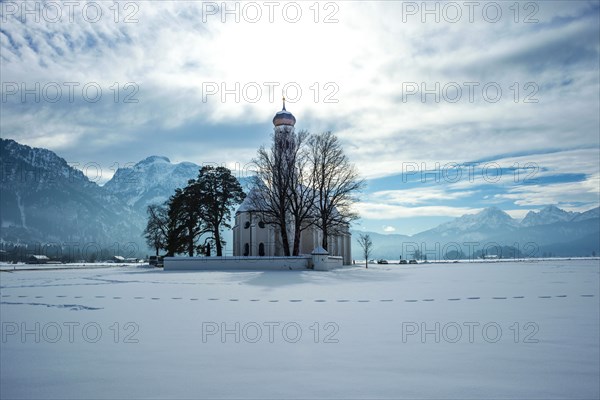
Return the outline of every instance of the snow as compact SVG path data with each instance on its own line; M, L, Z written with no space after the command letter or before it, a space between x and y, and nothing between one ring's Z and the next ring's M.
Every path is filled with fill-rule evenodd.
M511 216L496 207L490 207L483 210L476 214L467 214L446 223L440 225L432 230L436 232L441 232L450 230L465 231L469 230L486 229L514 228L519 225Z
M521 226L533 226L549 224L560 222L565 222L573 220L576 217L581 215L581 213L570 212L561 209L553 205L551 205L544 208L538 212L530 211L521 222Z
M27 228L26 219L25 208L22 202L21 196L20 196L19 192L15 192L15 196L17 201L17 205L20 213L21 225L23 228Z
M436 398L596 398L600 396L599 310L599 260L552 260L539 262L475 263L359 266L330 271L168 272L136 265L109 268L0 272L2 339L0 343L0 398ZM434 330L439 322L439 343L433 333L408 335L413 328ZM34 331L39 322L39 344L32 333L21 338L21 327ZM235 324L239 323L239 342L235 343ZM454 342L457 325L463 334ZM222 338L221 328L233 330ZM503 331L494 343L497 326ZM63 328L58 340L56 325ZM72 343L69 339L69 325L73 330ZM302 333L294 343L298 326ZM97 327L103 334L95 339ZM467 327L473 327L472 341ZM255 341L259 327L263 334Z

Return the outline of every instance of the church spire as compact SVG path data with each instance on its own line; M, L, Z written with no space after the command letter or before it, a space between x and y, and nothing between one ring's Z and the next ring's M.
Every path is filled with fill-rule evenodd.
M285 97L282 97L283 107L281 111L278 111L273 119L273 123L275 127L282 125L292 127L296 124L296 120L292 113L286 110Z

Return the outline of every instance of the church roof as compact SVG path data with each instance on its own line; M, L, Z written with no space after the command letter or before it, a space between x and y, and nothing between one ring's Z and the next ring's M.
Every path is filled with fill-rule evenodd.
M251 189L248 193L247 195L238 208L236 212L237 213L253 211L256 211L251 199L253 194L255 193L255 189Z
M321 246L318 246L310 253L313 255L327 255L330 253Z
M293 114L286 110L285 105L285 98L283 98L283 106L282 110L277 112L273 119L273 122L274 126L287 125L289 125L294 126L296 122L296 118L293 115Z

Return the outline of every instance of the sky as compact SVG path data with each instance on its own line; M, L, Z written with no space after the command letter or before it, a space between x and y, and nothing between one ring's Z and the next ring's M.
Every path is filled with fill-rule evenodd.
M460 216L494 205L518 219L551 203L567 210L584 211L600 205L600 5L599 1L477 2L201 2L197 1L49 2L3 2L1 6L0 53L2 96L0 115L1 137L53 151L103 184L119 166L131 165L151 155L166 155L173 162L217 163L229 167L242 177L260 145L269 144L273 119L285 94L286 108L296 116L296 128L318 133L331 130L341 139L346 153L368 183L356 207L362 216L354 228L383 233L414 234Z

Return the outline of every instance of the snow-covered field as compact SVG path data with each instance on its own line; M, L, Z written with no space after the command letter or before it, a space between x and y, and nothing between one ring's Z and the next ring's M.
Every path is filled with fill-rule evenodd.
M327 272L306 271L258 272L169 272L136 266L109 268L0 272L2 339L0 346L0 394L2 398L321 398L435 398L596 398L600 397L599 307L600 266L598 260L564 260L560 261L407 265L373 265L367 270L357 267Z

